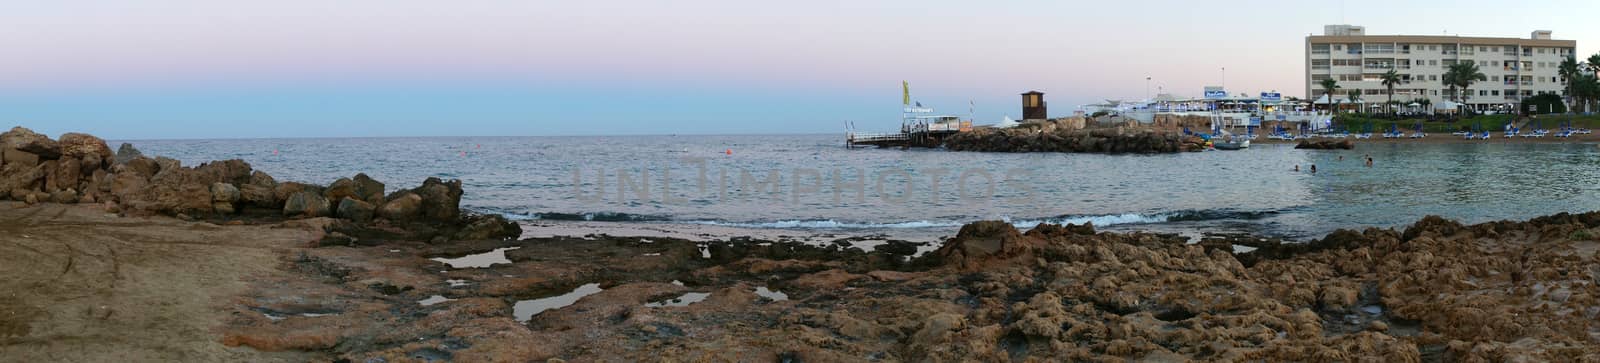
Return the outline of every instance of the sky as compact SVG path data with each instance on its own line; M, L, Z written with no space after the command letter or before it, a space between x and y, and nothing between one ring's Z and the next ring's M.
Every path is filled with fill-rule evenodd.
M1600 1L1556 1L1511 5L1503 1L1043 1L881 1L615 0L611 1L489 0L283 0L251 2L158 0L124 1L0 1L0 123L25 126L50 135L79 131L117 139L412 136L560 136L571 135L841 133L847 121L866 131L898 128L902 80L910 84L913 99L949 114L972 115L980 124L1020 115L1020 92L1044 91L1053 116L1069 115L1078 105L1109 99L1141 99L1159 91L1197 97L1205 85L1224 85L1230 93L1272 91L1302 96L1304 38L1328 24L1365 25L1368 34L1401 34L1526 37L1535 29L1552 30L1556 39L1577 39L1580 54L1596 54L1600 28L1592 25Z

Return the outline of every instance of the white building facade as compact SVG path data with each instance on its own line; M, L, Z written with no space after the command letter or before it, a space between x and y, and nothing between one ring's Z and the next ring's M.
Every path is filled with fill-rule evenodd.
M1401 84L1395 86L1394 100L1406 102L1425 97L1437 106L1444 101L1458 101L1475 110L1517 109L1524 98L1546 93L1566 96L1566 81L1559 76L1559 65L1564 59L1575 56L1576 40L1552 40L1550 31L1534 31L1529 38L1493 38L1448 36L1366 35L1364 27L1347 25L1330 25L1324 27L1324 35L1307 36L1305 41L1306 63L1306 94L1309 99L1320 99L1325 91L1319 86L1322 79L1333 78L1341 85L1332 99L1347 103L1349 90L1360 90L1361 100L1369 104L1388 101L1387 88L1381 83L1381 75L1393 68L1401 75ZM1457 62L1474 62L1487 79L1476 83L1458 100L1441 80L1449 66Z

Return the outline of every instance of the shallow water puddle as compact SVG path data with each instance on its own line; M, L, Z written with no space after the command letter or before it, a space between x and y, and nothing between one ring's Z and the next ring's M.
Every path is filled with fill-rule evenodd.
M465 280L450 279L445 282L451 287L460 287L465 286L470 284Z
M703 293L689 292L677 298L656 302L648 303L644 305L647 307L682 307L705 300L707 298L712 294L708 293Z
M1232 245L1233 253L1239 254L1242 253L1248 253L1257 250L1257 247L1252 247L1240 245L1234 244L1236 245Z
M888 244L889 240L875 239L869 239L865 240L851 241L851 248L855 248L868 253L875 251L876 247Z
M527 322L534 316L551 309L557 309L571 305L583 297L603 291L598 283L589 283L581 286L566 294L546 298L517 301L514 306L514 316L517 322Z
M429 306L455 300L438 295L434 295L430 297L419 301L419 304L423 306Z
M766 286L762 286L756 288L754 293L759 296L770 299L776 301L783 301L788 300L788 296L784 293L778 291L770 290Z
M513 263L505 256L505 251L518 249L521 247L505 247L495 249L491 251L482 253L469 255L457 258L432 258L431 260L447 264L454 268L486 268L496 264L508 264Z

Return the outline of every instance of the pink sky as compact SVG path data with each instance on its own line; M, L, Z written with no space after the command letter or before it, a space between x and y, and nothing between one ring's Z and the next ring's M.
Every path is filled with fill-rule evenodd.
M1184 95L1197 95L1203 86L1223 83L1219 69L1227 67L1226 85L1231 93L1277 90L1291 96L1302 93L1303 37L1333 23L1364 25L1370 34L1442 34L1525 37L1534 29L1552 29L1557 39L1578 39L1580 54L1594 54L1600 33L1583 14L1600 14L1600 5L1582 0L1511 6L1489 1L1412 2L1356 1L1280 2L1258 1L1142 1L1128 2L1028 1L816 1L781 3L742 1L440 1L398 0L233 2L148 0L136 2L64 1L18 3L6 6L0 17L8 30L0 33L0 94L119 90L148 93L181 88L241 88L273 86L493 81L539 87L687 88L703 92L736 92L749 89L880 94L897 101L900 80L910 81L917 98L952 109L973 99L992 114L1015 113L1016 93L1034 89L1046 91L1056 114L1104 98L1143 99L1148 75L1156 86Z

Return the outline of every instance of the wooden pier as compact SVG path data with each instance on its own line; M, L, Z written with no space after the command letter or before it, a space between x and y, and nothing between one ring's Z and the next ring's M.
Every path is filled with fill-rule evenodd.
M971 130L970 121L961 123L961 126L944 129L930 129L924 128L898 133L880 133L848 132L846 136L846 144L847 148L874 146L880 148L889 148L893 147L904 148L916 147L933 148L941 146L945 138L959 132Z

